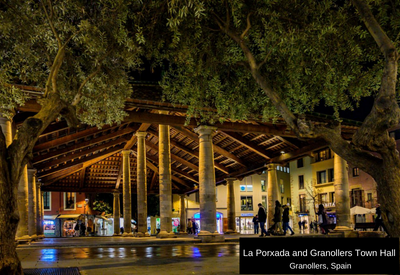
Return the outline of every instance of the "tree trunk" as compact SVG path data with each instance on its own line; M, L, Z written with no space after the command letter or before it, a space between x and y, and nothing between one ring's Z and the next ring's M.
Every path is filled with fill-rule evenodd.
M17 200L17 190L18 184L13 184L3 177L0 177L0 220L3 222L0 228L0 265L0 274L14 275L19 274L23 274L21 263L18 257L16 250L15 237L19 220L19 216L16 202Z

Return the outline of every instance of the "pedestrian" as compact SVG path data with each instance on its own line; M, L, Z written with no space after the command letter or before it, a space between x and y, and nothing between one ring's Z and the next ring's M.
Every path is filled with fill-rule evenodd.
M258 213L259 224L260 222L261 233L260 237L263 237L265 233L265 236L269 236L270 235L265 229L266 217L267 219L266 211L262 204L260 202L258 205L259 208Z
M120 230L121 236L124 232L124 227L121 227ZM90 229L89 231L90 227L88 227L88 232L92 231Z
M382 218L380 204L377 204L376 210L375 225L374 230L372 231L376 231L380 228L378 227L382 227L383 231L387 233L388 235L388 232L383 222L383 220Z
M259 219L257 214L253 219L254 229L254 234L258 234L259 232Z
M280 203L277 199L275 202L275 211L274 215L275 229L275 233L278 234L282 234L283 236L282 219L282 208Z
M191 220L192 219L188 219L187 230L188 234L192 234L193 233L192 228L193 230L193 224Z
M326 213L323 205L321 204L320 203L318 210L318 212L316 213L318 216L318 223L321 229L321 233L324 234L328 234L328 231L326 227L327 226L327 222Z
M86 227L84 223L82 223L80 229L80 236L85 236L86 232Z
M305 233L306 226L306 222L304 219L302 222L303 233Z
M300 232L301 235L302 232L302 222L303 221L299 220L298 224Z
M289 225L289 204L288 204L283 207L283 213L282 217L283 227L284 235L286 235L286 231L289 229L291 231L291 235L294 235L294 233L292 229Z
M195 234L195 236L198 232L199 227L197 222L195 220L192 222L193 228L193 234Z

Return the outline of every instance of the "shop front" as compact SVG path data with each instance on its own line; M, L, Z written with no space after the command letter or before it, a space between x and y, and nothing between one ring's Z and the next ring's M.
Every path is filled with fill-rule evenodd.
M47 237L60 237L59 230L59 226L57 226L57 224L56 219L58 215L44 215L43 224L44 236Z
M254 215L253 213L242 213L240 217L236 217L236 231L240 233L241 234L254 234L254 225L253 221Z
M63 237L76 237L80 236L80 225L85 223L84 216L81 214L63 214L58 216L56 220L60 223L60 230L61 228L60 236Z
M216 218L217 232L221 234L223 234L223 214L219 212L216 213ZM198 211L197 213L195 213L193 217L194 221L198 224L199 227L198 230L199 233L201 229L200 214Z

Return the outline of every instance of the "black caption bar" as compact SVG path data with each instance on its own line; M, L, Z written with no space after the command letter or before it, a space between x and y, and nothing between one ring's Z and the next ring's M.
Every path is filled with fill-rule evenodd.
M400 274L399 269L399 238L305 238L283 237L281 238L240 238L240 274L305 274L309 273L318 274Z

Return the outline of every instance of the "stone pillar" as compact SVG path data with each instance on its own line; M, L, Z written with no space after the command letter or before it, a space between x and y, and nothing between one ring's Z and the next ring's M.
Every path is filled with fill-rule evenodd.
M37 234L37 235L39 238L43 238L44 237L43 232L43 219L42 212L43 206L42 202L43 202L42 198L43 198L40 185L40 182L37 182L36 185L36 202L37 200L36 209L36 224L37 230L36 228Z
M280 201L279 196L279 190L277 172L277 168L278 164L277 164L272 163L267 165L268 173L268 188L267 186L268 195L267 193L268 199L267 220L267 228L269 228L273 223L272 218L273 220L275 209L275 201L278 200Z
M186 202L185 197L186 199L186 194L180 194L180 230L179 234L182 235L187 235L187 226L186 209Z
M236 219L235 204L235 203L234 180L235 182L236 178L227 178L226 180L225 178L227 185L227 208L228 228L226 234L233 234L237 233L236 230L236 224L235 217Z
M7 147L11 144L13 139L12 128L12 121L6 118L0 116L0 126L5 137L6 141L6 145Z
M334 156L334 179L335 201L336 215L337 221L335 231L352 230L350 227L351 223L350 214L349 187L348 173L347 166L347 162L338 155L336 153Z
M36 191L37 193L36 182L36 174L37 170L35 169L29 169L27 170L28 174L28 230L29 236L33 239L37 239L37 213L36 215L37 207L37 198Z
M147 184L146 161L146 157L145 138L147 134L146 132L136 132L137 140L137 197L138 219L137 223L138 229L137 237L146 237L150 235L147 231Z
M113 236L118 236L122 235L120 233L120 193L113 193L113 212L114 228L114 232Z
M218 128L209 126L200 126L194 130L199 134L199 179L200 211L200 222L201 220L200 228L201 230L198 235L202 240L204 242L210 242L219 241L217 229L216 222L216 188L214 164L214 156L212 140L212 133Z
M131 173L130 166L130 156L131 150L122 150L122 154L123 160L122 164L123 166L123 206L124 228L124 232L122 236L125 237L131 237L133 236L131 226L132 213L131 212L131 178L130 171Z
M171 175L171 165L170 142L170 127L167 125L159 125L159 190L160 194L159 198L160 202L160 232L156 237L161 238L175 237L175 235L172 231L172 198Z
M20 219L18 225L16 237L17 237L17 240L30 240L28 228L28 178L27 167L25 164L21 178L18 185L18 199L17 203L19 215Z

